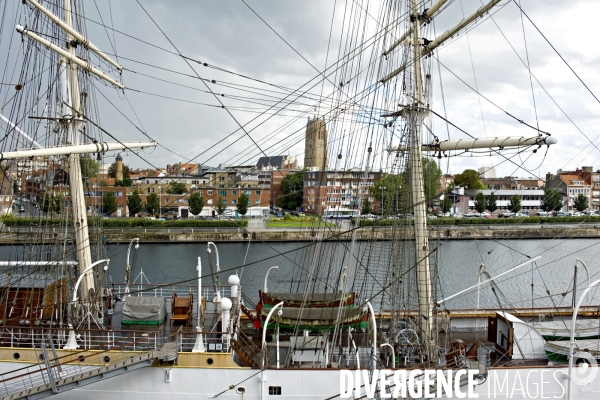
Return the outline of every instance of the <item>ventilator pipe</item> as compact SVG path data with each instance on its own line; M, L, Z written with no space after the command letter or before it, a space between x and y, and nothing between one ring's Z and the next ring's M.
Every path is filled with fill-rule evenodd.
M230 286L231 298L232 298L234 299L238 297L238 291L240 282L240 278L236 275L232 275L228 277L228 282Z

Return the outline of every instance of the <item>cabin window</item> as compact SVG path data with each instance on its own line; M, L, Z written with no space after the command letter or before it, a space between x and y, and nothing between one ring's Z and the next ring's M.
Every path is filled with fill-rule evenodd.
M281 395L281 387L279 386L269 386L269 395Z

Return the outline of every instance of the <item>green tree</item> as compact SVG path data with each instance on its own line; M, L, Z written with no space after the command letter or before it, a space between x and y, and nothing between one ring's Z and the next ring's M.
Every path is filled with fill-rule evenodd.
M476 171L472 169L465 169L462 173L455 175L454 180L456 186L461 186L467 189L472 189L477 190L475 189L484 190L488 188L481 182L480 178L480 174Z
M361 210L361 214L364 215L372 213L373 209L372 204L367 196L363 201L362 204Z
M115 186L120 187L130 187L132 186L132 182L131 178L124 178L124 179L119 181L115 181Z
M487 209L492 213L498 209L497 202L497 197L494 192L491 192L490 196L488 196L487 203Z
M93 178L97 176L98 170L98 164L96 160L89 156L81 156L80 159L81 173L83 178Z
M109 166L108 173L109 177L114 178L116 177L116 161ZM123 173L123 178L129 178L130 176L130 169L127 165L123 163L122 165Z
M46 192L44 192L44 193L41 197L40 205L40 209L43 213L47 213L52 211L53 207L53 197L50 193Z
M446 213L450 211L453 203L450 197L449 193L446 193L440 204L441 210L444 213Z
M60 194L55 195L57 196L53 196L53 200L52 211L58 214L61 214L64 208L64 197Z
M390 174L381 179L372 186L370 188L371 195L380 202L384 211L389 214L392 213L404 212L400 206L400 204L407 205L409 197L408 185L408 174L404 173L402 174Z
M510 198L510 200L509 207L510 211L515 212L515 213L520 211L522 207L521 206L521 200L519 196L517 195L515 195Z
M171 181L165 191L169 194L180 194L178 195L184 194L188 191L186 186L184 182L179 182Z
M147 195L146 201L144 206L146 210L149 215L155 215L155 214L160 208L160 204L159 199L156 193L151 193Z
M544 195L542 199L540 208L544 211L550 212L551 211L556 211L562 209L563 205L562 195L558 190L551 188L547 188L544 193Z
M215 210L220 217L224 212L225 212L227 207L226 202L222 195L219 194L217 198L215 206Z
M137 190L134 190L128 198L127 200L127 204L129 211L130 214L135 214L140 212L142 207L142 200Z
M439 168L436 161L433 159L425 157L422 158L423 172L425 199L426 198L429 204L438 198L437 197L441 184L442 171Z
M245 192L242 191L237 200L237 206L238 214L245 216L247 213L249 205L250 200L248 196Z
M201 213L202 210L204 206L204 201L203 197L200 192L194 192L189 198L188 203L189 201L189 211L195 216L196 216Z
M478 192L476 196L475 197L475 203L474 201L475 208L478 213L481 213L485 211L487 207L487 203L486 198L482 192Z
M281 190L283 194L276 201L278 206L284 209L293 210L302 205L303 199L303 175L304 171L299 171L297 172L288 174L281 180Z
M589 200L587 196L581 193L574 199L574 205L577 210L581 212L585 210L589 207Z
M103 194L102 199L102 210L104 214L110 215L117 211L117 201L115 193L112 191L108 191Z

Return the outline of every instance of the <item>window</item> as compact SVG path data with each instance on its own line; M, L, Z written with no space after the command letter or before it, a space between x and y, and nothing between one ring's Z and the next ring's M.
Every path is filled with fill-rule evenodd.
M219 187L220 188L225 188L225 185L224 184L220 184Z
M153 194L155 192L154 188L152 188L151 191Z
M233 199L231 202L232 205L236 205L237 201L236 199Z
M158 180L155 180L155 184L158 184Z
M246 190L242 192L247 196L251 196L251 192L252 191Z
M166 198L165 201L166 204L169 204L170 202L170 198Z
M269 386L269 395L280 395L282 394L281 387L279 386Z
M122 195L123 192L119 191L116 191L115 194L116 197L122 197L123 193Z
M147 193L150 193L150 188L148 188L147 191Z
M212 205L213 204L213 200L212 199L208 199L207 203L208 205Z
M237 195L237 190L233 190L232 193L232 195Z
M260 195L261 193L261 191L260 190L256 190L255 193L256 195Z
M258 198L256 201L255 199L255 204L258 205L260 204L260 200Z
M226 179L222 176L219 177L219 182L224 182L225 180Z
M228 195L227 194L226 190L220 190L219 189L218 194L224 197Z
M212 195L213 193L213 191L212 190L208 190L207 193L208 195Z

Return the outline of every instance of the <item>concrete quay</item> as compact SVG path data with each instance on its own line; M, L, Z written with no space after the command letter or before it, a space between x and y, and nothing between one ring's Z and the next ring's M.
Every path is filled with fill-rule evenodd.
M137 237L144 243L156 243L233 242L246 242L250 240L265 242L309 242L317 240L338 241L351 241L353 233L349 224L332 227L325 231L318 229L268 229L259 221L246 229L242 228L104 228L100 234L107 243L123 243ZM543 225L470 225L429 227L430 240L466 240L539 239L564 238L600 238L600 225L587 224ZM17 243L34 243L64 240L64 232L41 232L34 228L9 228L5 227L0 232L0 244ZM365 227L356 230L356 238L360 241L377 240L381 241L398 240L413 240L412 229L385 227ZM91 240L97 239L97 234L91 233ZM68 241L70 233L66 233Z

